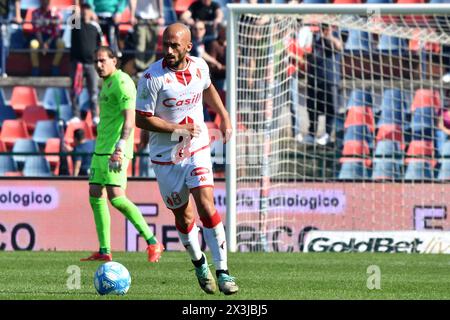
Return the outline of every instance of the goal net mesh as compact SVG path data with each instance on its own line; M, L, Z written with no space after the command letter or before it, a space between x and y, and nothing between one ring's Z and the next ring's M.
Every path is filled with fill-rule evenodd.
M444 218L449 200L446 182L450 179L450 147L446 130L450 130L450 115L447 111L447 89L450 55L449 19L447 15L382 15L370 9L365 15L333 14L241 14L236 17L236 98L237 132L236 157L237 193L236 222L238 251L301 251L304 233L311 229L328 230L401 230L448 229Z

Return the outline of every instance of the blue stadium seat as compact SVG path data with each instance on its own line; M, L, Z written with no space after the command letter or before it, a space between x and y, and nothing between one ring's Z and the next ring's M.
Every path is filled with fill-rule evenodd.
M384 124L393 124L405 126L409 128L409 125L406 125L409 117L408 113L409 107L405 99L404 95L400 89L385 89L383 93L382 102L380 107L381 113L378 121L377 126Z
M60 138L62 137L62 133L57 120L41 120L36 122L36 126L32 137L33 140L38 143L41 148L45 146L46 141L50 138Z
M345 44L345 50L358 51L362 51L371 52L372 40L371 34L365 31L356 30L354 29L350 29L349 32L348 38Z
M412 115L411 128L412 139L417 140L426 139L431 140L433 136L433 132L435 128L435 111L434 107L424 107L422 108L415 109Z
M3 88L0 87L0 107L3 107L8 105L6 100L5 97Z
M60 106L58 118L63 121L66 122L73 118L73 113L72 106L70 105L65 104Z
M378 141L376 146L375 153L375 157L380 157L384 158L397 159L402 157L403 153L401 149L400 143L398 141L390 140L380 140L382 141Z
M394 0L367 0L366 3L369 4L375 4L390 3L394 3Z
M343 180L358 180L370 178L370 170L366 166L364 163L364 159L359 161L347 161L342 163L341 166L341 170L340 168L338 179Z
M329 1L327 0L304 0L303 3L308 4L316 4L329 3Z
M382 34L379 40L377 49L378 48L381 52L390 52L390 54L396 54L400 55L404 53L404 52L408 50L408 44L406 40L405 39L392 36L387 36L389 35Z
M421 161L410 161L407 166L404 178L406 180L422 181L426 180L430 180L434 179L434 176L433 169L429 161L425 160Z
M450 159L445 159L440 161L440 167L438 175L438 180L443 180L447 181L450 180Z
M344 143L347 141L357 141L366 140L366 141L371 149L373 146L373 136L368 126L364 125L354 125L346 128L344 132Z
M43 101L44 108L48 111L51 111L56 113L58 111L58 107L62 105L71 105L69 95L66 89L64 88L48 87L45 91Z
M372 97L371 93L360 89L353 89L351 93L348 101L346 107L347 105L347 108L358 106L356 107L372 107L373 103L372 101Z
M441 156L443 157L450 158L450 141L446 141L442 146L440 153Z
M52 176L50 165L45 156L29 156L25 161L24 167L23 170L23 175L29 177L36 177L34 176L43 177L47 177Z
M373 168L372 179L377 180L392 180L401 178L402 174L401 173L401 167L399 161L387 159L375 159Z
M10 106L0 106L0 127L1 129L4 120L13 119L17 119L16 113L15 113L14 109Z
M447 156L450 156L450 145L447 147L445 147L449 149L445 150L444 149L445 145L448 141L448 135L444 132L442 130L436 129L435 132L435 148L438 154L438 155L443 156L444 151L446 154L447 152Z
M11 155L4 155L0 154L0 174L1 176L5 175L6 172L14 172L18 171L18 169L16 163Z
M13 158L14 160L18 166L19 170L22 170L25 161L28 156L26 155L21 155L16 153L31 153L31 154L36 153L40 151L39 147L37 143L31 139L18 139L14 144L12 150L13 154L14 152Z

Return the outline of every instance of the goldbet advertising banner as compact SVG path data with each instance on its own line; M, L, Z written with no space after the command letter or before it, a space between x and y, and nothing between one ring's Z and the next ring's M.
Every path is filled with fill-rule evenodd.
M444 184L321 183L301 182L271 190L266 202L267 209L264 217L259 213L261 204L260 193L257 187L240 190L237 195L238 204L237 211L238 251L250 251L260 228L264 225L270 245L269 251L366 251L374 247L382 251L390 240L381 240L387 237L383 232L418 231L442 232L443 237L431 237L425 246L415 246L413 241L423 239L414 235L408 240L388 234L393 243L410 242L410 252L417 248L425 248L422 252L449 251L440 239L447 239L446 232L450 230L450 223L447 212L450 202L450 187ZM92 211L89 204L88 185L87 180L20 180L6 179L0 181L0 250L56 250L60 251L97 250L98 243ZM140 209L152 230L168 250L184 250L177 233L172 212L167 209L161 198L157 181L130 180L127 187L127 195ZM131 223L127 222L123 215L110 205L111 217L111 238L113 251L143 251L147 246ZM215 183L214 198L215 204L225 224L226 199L225 182L219 181ZM310 231L328 231L351 232L342 238L340 234L332 234L325 240L323 236L305 237ZM351 235L357 231L371 231L369 235ZM197 217L197 226L203 226ZM403 251L398 246L393 251ZM203 250L206 245L202 239Z

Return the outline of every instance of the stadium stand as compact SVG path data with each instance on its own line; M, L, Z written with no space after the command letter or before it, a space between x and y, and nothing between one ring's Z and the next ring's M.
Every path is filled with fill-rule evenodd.
M21 119L22 118L25 123L30 134L34 131L36 124L37 121L42 120L49 120L49 117L46 111L43 107L39 106L29 106L24 109Z
M3 123L0 134L0 138L5 144L8 150L11 150L13 146L17 139L22 138L29 138L30 136L27 129L25 122L21 119L9 119L3 121Z
M40 120L36 122L36 126L32 136L32 138L39 146L41 150L43 150L48 139L53 138L59 138L61 135L61 129L58 120Z
M52 172L50 166L50 165L45 157L46 156L38 155L36 156L29 156L26 158L23 170L23 175L27 177L48 177L52 176Z
M402 178L401 166L398 160L386 159L380 158L382 159L374 159L373 166L372 180L393 180Z
M11 97L10 104L15 111L17 115L21 115L25 109L29 106L39 106L39 101L37 93L35 88L30 86L15 86L12 91L12 95Z
M18 171L17 166L12 156L10 155L1 155L0 153L0 176L5 176L6 173L11 172L16 172Z
M34 140L30 139L17 139L12 149L13 154L13 158L17 165L19 170L22 170L26 159L29 155L26 154L35 154L39 152L40 152L39 146Z

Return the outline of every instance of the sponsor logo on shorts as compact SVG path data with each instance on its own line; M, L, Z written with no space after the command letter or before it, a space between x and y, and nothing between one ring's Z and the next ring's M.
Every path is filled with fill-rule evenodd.
M207 168L203 167L199 167L194 169L191 171L191 176L198 176L210 173L210 170Z

